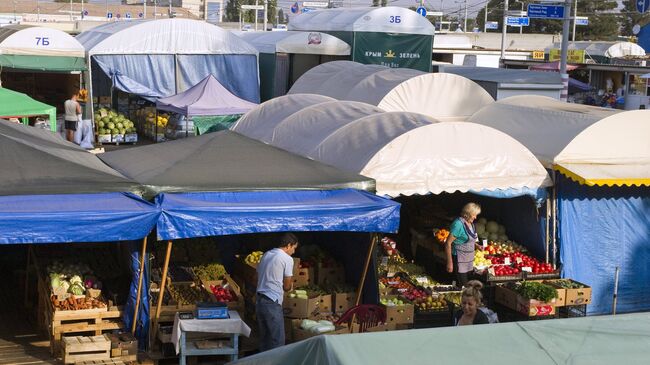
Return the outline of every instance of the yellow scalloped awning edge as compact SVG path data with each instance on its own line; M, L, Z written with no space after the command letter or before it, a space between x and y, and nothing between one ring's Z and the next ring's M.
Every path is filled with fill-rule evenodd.
M556 170L570 179L582 185L593 186L606 186L610 187L617 186L621 187L626 186L630 187L637 186L650 186L650 178L628 178L606 179L602 179L586 178L579 175L560 165L553 164L553 169Z

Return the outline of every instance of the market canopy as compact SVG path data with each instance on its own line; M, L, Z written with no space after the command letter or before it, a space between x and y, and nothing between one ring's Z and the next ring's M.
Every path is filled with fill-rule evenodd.
M351 48L348 44L338 38L328 34L319 32L287 31L277 31L273 32L262 31L258 32L237 32L236 35L255 47L261 53L278 53L301 54L332 55L345 56L350 55Z
M6 68L58 72L86 71L85 58L85 49L74 37L62 31L47 27L23 25L9 25L0 28L0 68Z
M516 139L531 150L546 167L556 169L576 181L588 185L650 185L650 141L647 137L650 133L650 111L625 111L564 103L554 99L537 96L517 96L504 99L484 108L471 117L469 121L498 129Z
M128 179L116 171L108 167L94 155L74 144L64 140L58 135L45 130L0 120L0 163L2 167L0 171L0 195L74 194L96 193L111 192L141 192L141 186L135 182Z
M645 50L638 44L630 42L619 42L597 41L575 41L568 44L570 50L585 50L585 59L594 57L607 58L622 58L630 56L645 56L646 54ZM552 48L559 49L561 48L561 43L554 43L553 45L545 50L547 54Z
M200 82L184 92L166 98L158 99L156 103L156 108L163 110L177 113L188 116L211 116L241 114L245 113L257 106L257 104L249 102L234 95L221 85L213 75L209 75Z
M333 8L307 12L291 17L288 27L289 31L337 31L360 32L374 32L404 34L434 35L435 29L428 19L409 9L399 7L387 6L389 7L343 8ZM392 22L388 21L390 17L394 18Z
M259 114L262 118L255 120L248 114L244 125L236 124L232 130L245 134L256 129L255 135L267 136L263 141L291 152L337 167L344 171L356 173L376 179L377 194L391 196L448 192L469 191L500 196L537 195L538 191L552 183L543 167L527 149L512 138L496 130L475 124L458 122L442 122L421 114L404 112L384 112L373 106L355 102L322 102L287 115L282 106L291 104L300 95L291 95L271 100L261 105L268 112ZM469 141L481 141L466 149L458 149ZM272 116L271 111L277 111L283 118Z
M56 130L56 107L48 105L33 99L25 94L4 88L0 87L0 118L17 118L39 116L44 115L48 116L51 129L54 133Z
M599 316L539 321L516 322L482 325L338 335L322 335L268 351L243 358L230 364L243 365L309 364L316 365L399 364L426 365L434 363L454 363L492 365L514 364L545 365L551 364L604 365L619 363L622 359L631 364L647 363L647 350L650 333L650 314L644 313L611 316ZM486 343L480 346L467 346L474 343Z
M167 240L196 237L228 235L236 234L295 231L396 232L399 227L399 218L400 204L373 194L353 189L341 190L300 190L186 193L181 194L163 193L156 197L156 201L163 211L157 227L159 240Z
M76 37L86 50L88 56L92 61L91 68L95 67L94 62L112 81L114 86L125 92L139 95L148 98L157 98L170 96L194 86L210 74L214 75L224 87L237 96L252 102L259 102L259 91L257 57L257 50L228 31L203 21L176 18L152 20L135 20L119 22L109 22L83 32Z
M375 105L386 111L404 111L421 113L439 119L466 119L482 107L495 101L480 85L464 77L445 73L430 73L409 69L399 68L399 69L376 65L366 65L349 61L334 61L314 67L299 78L288 93L309 93L329 96L341 100L357 101Z
M185 139L101 154L100 158L111 167L156 192L212 192L290 190L313 190L355 188L365 190L374 190L374 180L353 173L343 172L333 167L295 155L283 150L227 130Z

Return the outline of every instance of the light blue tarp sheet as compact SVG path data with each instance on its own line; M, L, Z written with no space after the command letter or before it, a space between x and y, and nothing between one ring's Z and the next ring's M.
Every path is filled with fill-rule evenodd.
M156 54L154 55L98 55L91 57L101 69L114 83L115 87L125 92L139 95L148 98L167 97L189 89L211 74L227 89L236 96L254 103L259 103L259 88L257 72L257 60L255 55L184 55Z
M583 365L648 364L647 350L650 345L650 313L639 313L613 316L600 316L540 321L517 322L483 325L340 335L322 335L241 359L231 364L244 365L274 365L297 364L322 365L380 365L397 364L420 365L450 364L511 365L556 365L560 364Z
M613 299L615 268L620 267L617 312L625 312L650 310L650 190L646 187L590 187L578 184L559 174L557 181L560 257L563 267L562 276L574 279L592 287L592 302L588 307L588 314L602 314L611 313Z
M399 226L399 216L400 204L369 193L352 189L340 190L299 190L239 192L185 193L161 193L156 198L156 202L163 211L157 225L158 236L160 240L253 233L292 231L336 231L359 232L396 232Z
M95 194L24 195L0 196L0 244L16 244L82 242L109 242L141 239L147 235L155 225L160 213L156 206L130 193L99 193Z

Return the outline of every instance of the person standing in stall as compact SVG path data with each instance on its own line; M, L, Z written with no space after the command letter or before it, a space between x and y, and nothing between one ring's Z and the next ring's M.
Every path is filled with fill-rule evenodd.
M293 264L292 256L298 247L298 239L293 233L284 233L281 238L278 247L264 253L260 262L257 267L258 281L257 286L256 313L259 330L259 352L265 351L285 345L284 315L282 306L284 294L292 289Z
M476 248L480 249L477 242L478 238L474 222L481 211L481 207L475 203L467 203L463 208L459 217L454 220L450 226L450 233L446 241L445 248L447 260L447 272L456 274L458 287L464 287L468 281L468 273L473 270L474 253Z
M77 100L78 96L78 90L74 90L71 94L70 98L64 102L65 118L64 116L66 135L66 139L71 142L74 142L74 134L77 129L78 123L81 119L82 112L81 111L81 106Z

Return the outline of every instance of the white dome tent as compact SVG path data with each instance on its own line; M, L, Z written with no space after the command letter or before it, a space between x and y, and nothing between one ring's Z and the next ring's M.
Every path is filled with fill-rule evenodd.
M516 139L529 148L546 167L556 169L575 180L586 185L637 185L650 183L650 122L650 111L624 111L564 103L550 98L535 96L519 96L504 99L484 108L469 119L470 122L478 123L498 129Z
M435 28L428 20L414 11L405 8L388 6L389 7L351 8L342 8L324 9L300 14L291 18L288 25L289 31L317 31L329 33L341 39L351 45L352 51L352 60L366 64L380 64L396 68L410 68L429 72L431 68L432 51Z
M115 87L125 92L152 99L174 95L193 86L211 74L225 87L236 96L252 102L259 102L259 91L257 57L257 50L228 31L202 21L175 18L155 20L137 20L125 22L112 22L95 27L80 34L77 38L85 48L95 84L102 79L96 69L101 69L110 80L108 87Z
M393 69L376 65L367 65L346 61L335 61L318 66L305 73L294 85L288 93L311 93L329 96L341 100L358 101L376 105L386 111L405 111L421 113L442 120L465 120L481 108L494 102L490 94L473 81L461 76L443 73L428 73L407 69Z
M371 106L363 107L357 102L321 102L286 116L279 123L275 117L257 118L253 115L246 115L246 129L240 124L233 127L234 131L255 138L261 135L267 136L265 142L287 150L331 165L346 171L352 171L373 178L377 181L377 194L392 196L448 192L519 191L528 191L548 187L551 182L545 170L528 150L512 138L494 129L470 123L448 122L444 123L421 114L404 112L393 112L383 113ZM264 104L259 108L282 110L284 105L291 105L294 99L302 95L292 95L274 99ZM469 139L480 141L474 149L459 151L457 147ZM255 130L255 135L249 132Z

